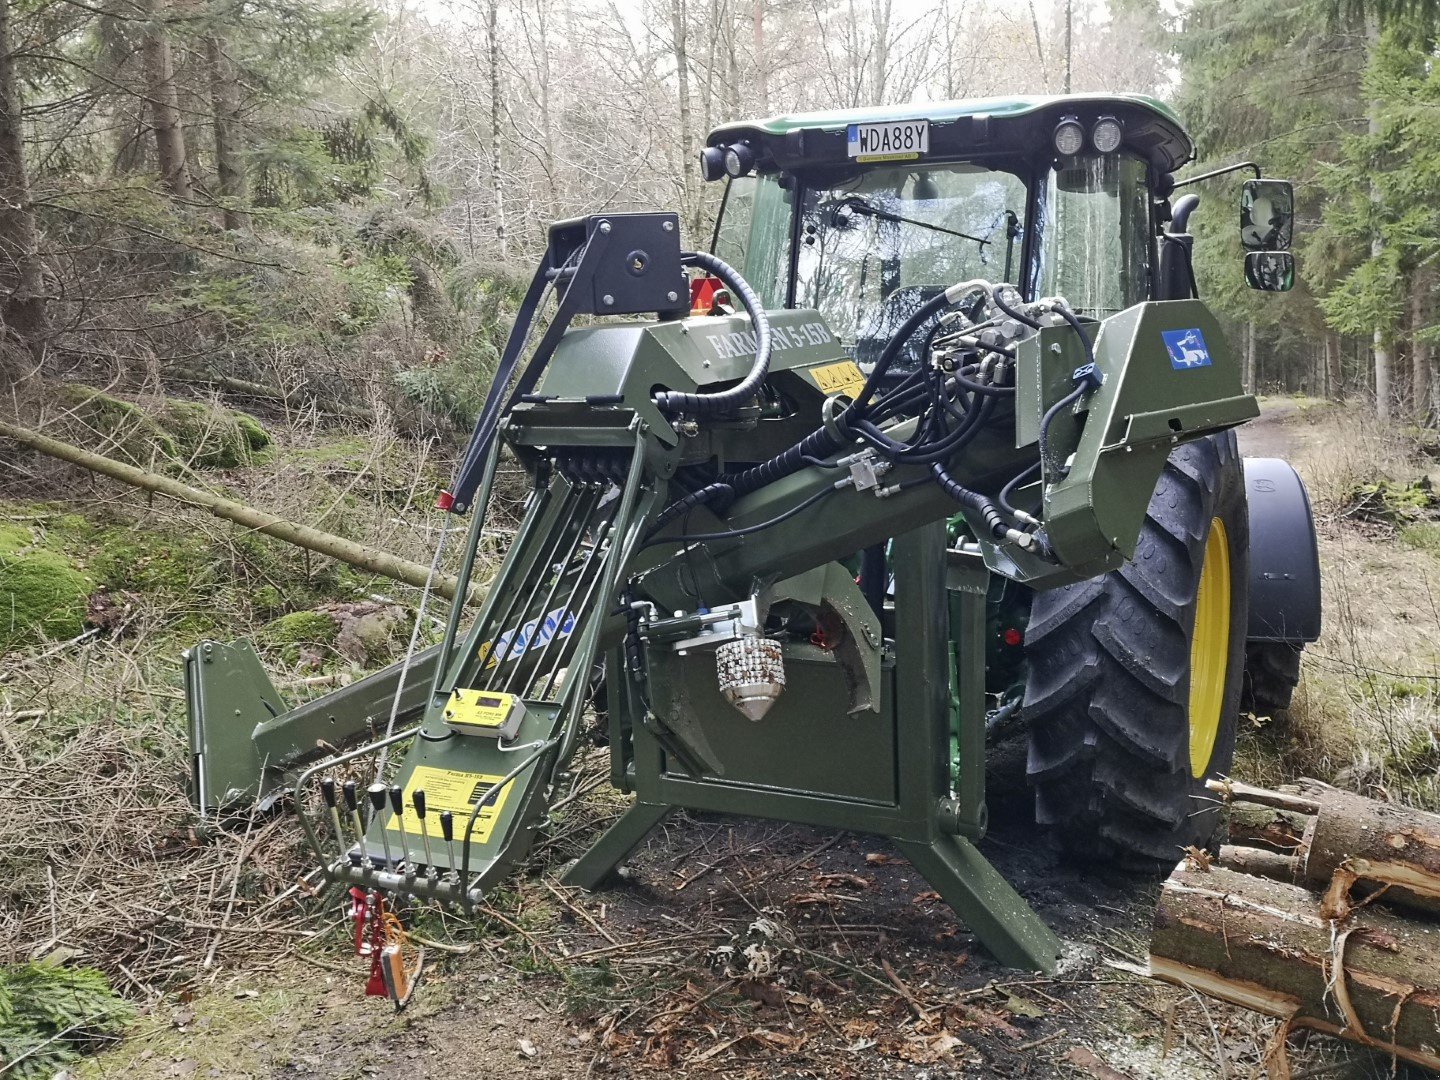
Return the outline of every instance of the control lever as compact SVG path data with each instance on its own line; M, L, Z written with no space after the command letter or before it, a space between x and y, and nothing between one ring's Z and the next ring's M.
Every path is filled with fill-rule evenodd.
M366 855L363 824L361 819L357 794L357 783L351 779L343 784L343 796L350 818L363 867Z
M455 856L454 843L453 814L447 810L439 814L439 819L443 838L447 845L447 852L452 868L456 875L456 881L459 882L459 872L460 862Z
M335 780L329 776L320 780L319 786L322 796L327 806L331 825L335 835L340 855L343 859L346 846L346 842L343 831L338 806Z
M394 785L389 789L390 801L393 814L400 833L401 863L407 867L406 876L412 879L416 876L413 861L409 858L408 839L403 818L404 806L404 799L402 786ZM399 865L395 869L399 872Z
M367 789L368 795L373 809L372 822L381 822L382 826L379 830L386 863L386 870L394 869L396 865L392 856L387 834L383 826L383 814L387 795L387 790L384 784L376 782Z
M426 801L424 789L416 789L413 794L413 805L419 821L419 826L422 836L423 848L429 877L434 878L438 875L438 868L434 861L431 849L426 816Z

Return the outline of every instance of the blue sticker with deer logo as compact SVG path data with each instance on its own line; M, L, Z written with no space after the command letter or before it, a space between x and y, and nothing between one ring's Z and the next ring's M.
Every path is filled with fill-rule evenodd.
M1201 331L1197 328L1190 329L1166 330L1161 333L1173 369L1187 370L1211 365L1212 360Z

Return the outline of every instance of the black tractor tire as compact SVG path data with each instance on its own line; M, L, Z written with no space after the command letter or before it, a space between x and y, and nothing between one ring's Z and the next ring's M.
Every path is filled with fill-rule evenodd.
M1187 846L1207 847L1218 823L1215 799L1204 789L1205 780L1228 772L1233 761L1248 616L1248 519L1242 462L1233 433L1226 432L1179 446L1171 453L1151 500L1132 561L1104 576L1036 595L1025 638L1028 673L1023 709L1030 727L1027 776L1035 790L1037 822L1053 828L1068 855L1082 861L1146 871L1172 868ZM1223 664L1218 717L1208 755L1191 749L1191 672L1198 594L1208 552L1215 551L1212 575L1223 574L1222 550L1228 555L1229 619L1217 614L1208 636L1211 664ZM1216 520L1224 527L1209 547ZM1192 767L1192 754L1206 758L1201 767Z
M1288 711L1300 679L1302 646L1281 642L1252 641L1247 643L1241 709L1259 716L1267 716Z

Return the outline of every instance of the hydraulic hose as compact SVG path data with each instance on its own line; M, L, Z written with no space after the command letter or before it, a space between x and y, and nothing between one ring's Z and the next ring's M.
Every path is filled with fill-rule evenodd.
M931 464L931 473L936 481L946 493L963 506L977 512L983 521L986 528L995 539L1004 539L1012 529L992 502L981 494L961 485L950 476L941 461L936 461Z
M944 308L955 302L950 295L953 290L946 290L929 299L903 323L887 343L859 394L843 414L852 418L864 415L870 400L881 379L903 346L923 323Z
M741 275L723 260L705 252L689 252L681 256L682 265L698 267L722 281L736 297L750 318L756 334L755 358L750 371L738 384L725 390L707 394L664 391L655 396L655 405L667 415L686 413L696 416L714 416L733 411L755 396L768 372L772 346L771 328L759 297Z

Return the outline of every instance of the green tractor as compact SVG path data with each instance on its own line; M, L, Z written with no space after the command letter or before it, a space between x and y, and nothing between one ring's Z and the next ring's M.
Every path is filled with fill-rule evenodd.
M203 642L186 654L195 801L203 813L291 797L327 878L366 893L472 904L527 853L589 724L596 669L603 667L611 781L635 801L567 872L568 882L596 888L674 808L741 814L887 835L1004 963L1049 971L1060 943L973 844L986 831L988 747L1023 729L1038 816L1074 853L1157 867L1210 840L1216 817L1203 783L1230 768L1241 699L1276 701L1292 688L1300 648L1319 634L1318 564L1304 487L1283 461L1242 462L1232 428L1257 414L1215 318L1196 296L1186 223L1197 202L1172 175L1194 155L1189 137L1163 104L1129 94L991 100L779 118L716 128L700 158L704 178L728 184L711 251L682 251L675 214L602 214L554 225L472 440L440 509L470 520L459 579L473 578L501 456L520 462L532 483L523 518L472 624L455 604L441 643L388 670L294 710L279 699L247 643ZM1290 287L1291 190L1254 172L1240 203L1247 282L1272 292Z
M904 316L944 281L998 275L1030 296L1063 294L1082 315L1101 321L1147 301L1175 301L1196 295L1187 223L1198 197L1173 198L1176 171L1194 154L1175 114L1151 98L1099 95L1048 99L1003 99L787 117L721 127L711 134L701 161L705 179L727 181L712 248L760 286L767 306L817 308L865 370ZM1057 828L1077 854L1169 866L1183 847L1205 844L1214 825L1202 783L1231 767L1240 705L1267 712L1288 708L1303 645L1318 638L1320 623L1318 557L1308 501L1293 468L1272 458L1242 463L1232 432L1177 446L1154 489L1132 561L1108 574L1040 593L993 579L987 661L991 732L1014 715L1029 732L1028 777L1035 789L1037 822ZM1293 283L1290 185L1257 179L1243 191L1240 221L1247 284L1282 292Z

